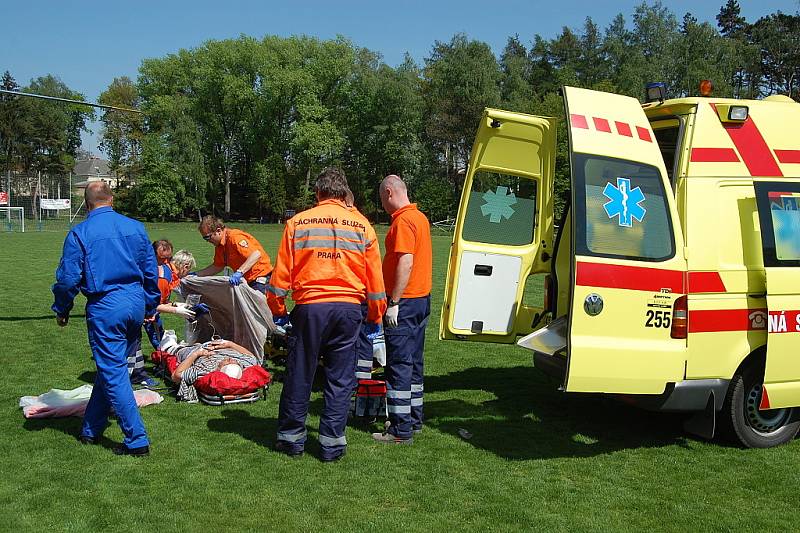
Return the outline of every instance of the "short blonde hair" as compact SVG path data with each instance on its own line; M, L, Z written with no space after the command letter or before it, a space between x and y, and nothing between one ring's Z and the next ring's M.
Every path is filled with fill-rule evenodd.
M196 261L192 253L186 250L180 250L173 254L172 261L174 266L179 268L185 266L189 266L191 269L196 268Z

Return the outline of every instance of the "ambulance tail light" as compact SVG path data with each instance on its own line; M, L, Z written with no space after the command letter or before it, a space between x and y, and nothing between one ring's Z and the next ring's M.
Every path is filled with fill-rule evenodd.
M544 299L543 304L545 312L546 311L551 309L551 306L554 300L554 285L553 280L551 275L546 275L544 279Z
M671 330L671 337L677 339L686 339L688 331L688 304L687 297L685 295L678 298L674 303L673 308Z

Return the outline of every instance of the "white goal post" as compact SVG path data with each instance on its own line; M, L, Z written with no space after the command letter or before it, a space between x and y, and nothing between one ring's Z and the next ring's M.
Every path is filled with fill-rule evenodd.
M6 207L0 206L0 213L6 212L6 216L1 218L5 218L10 225L12 218L14 212L18 213L19 215L21 230L21 232L25 232L25 226L24 207Z

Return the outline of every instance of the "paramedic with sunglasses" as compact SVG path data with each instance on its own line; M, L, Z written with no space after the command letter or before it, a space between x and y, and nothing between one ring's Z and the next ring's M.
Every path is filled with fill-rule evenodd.
M198 228L203 239L215 246L215 253L213 263L197 272L197 276L209 276L217 274L227 266L235 271L229 278L231 286L237 286L244 280L255 290L264 294L273 269L268 255L257 239L248 233L234 228L227 228L222 220L208 214L202 220Z

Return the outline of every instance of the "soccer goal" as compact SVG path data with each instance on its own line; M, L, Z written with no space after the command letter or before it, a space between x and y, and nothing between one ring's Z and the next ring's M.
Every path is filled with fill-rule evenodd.
M18 222L21 232L25 232L25 226L24 207L0 207L0 221L6 222L5 223L7 231L13 231L18 216Z

